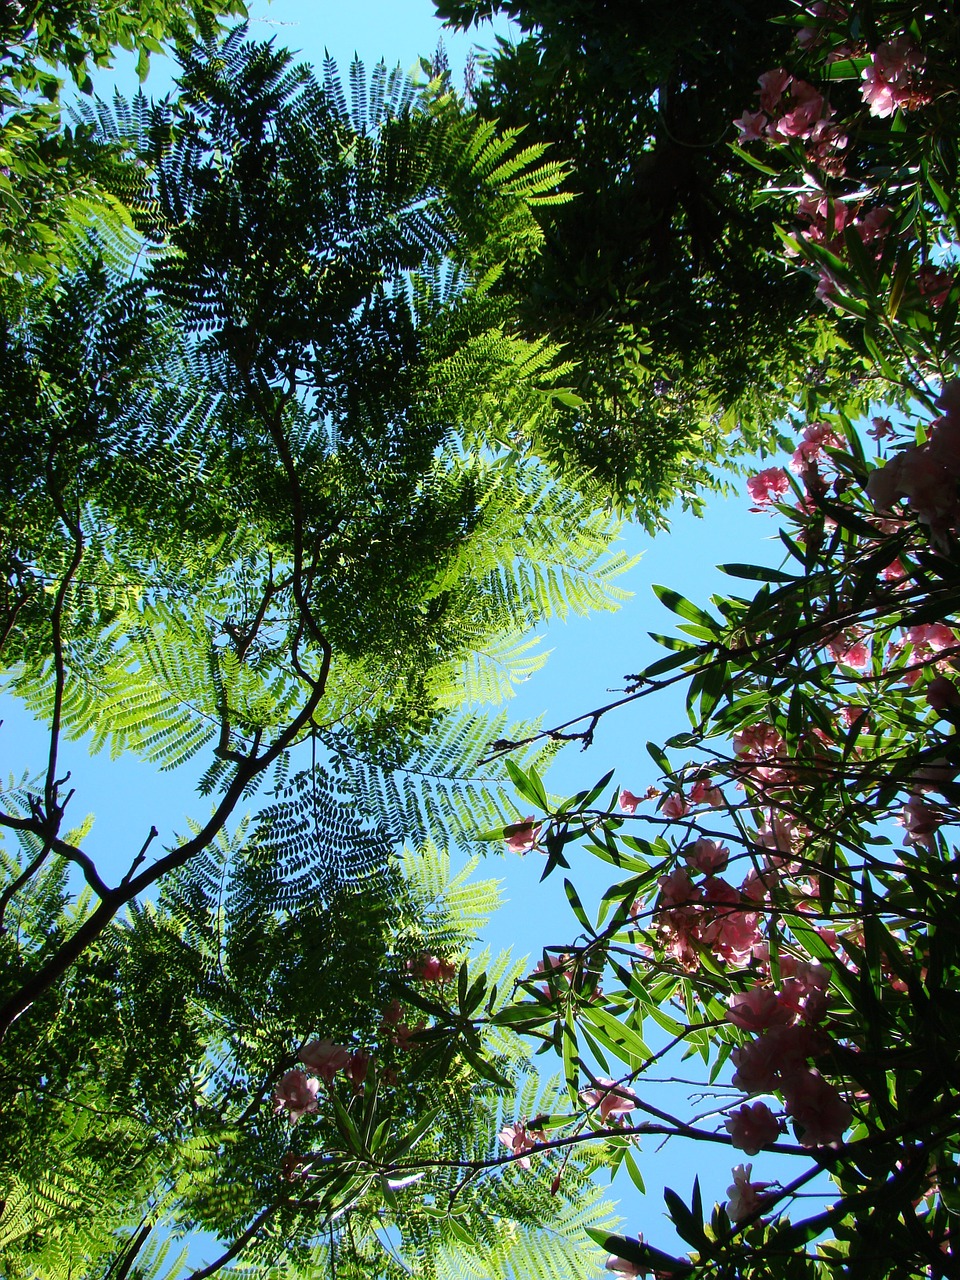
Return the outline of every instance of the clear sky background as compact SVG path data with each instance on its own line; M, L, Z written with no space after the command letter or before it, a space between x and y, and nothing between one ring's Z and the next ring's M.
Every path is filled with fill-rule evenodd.
M711 592L737 590L735 581L714 571L715 564L732 561L778 562L774 520L751 512L746 493L726 500L713 499L703 520L676 513L671 533L653 540L634 527L625 530L625 549L643 554L639 565L619 582L634 593L618 612L557 623L544 630L546 647L552 650L548 665L519 690L513 708L518 718L543 714L546 724L557 724L612 699L625 677L665 652L646 637L649 630L671 632L675 621L650 592L651 583L664 583L703 603ZM327 49L345 71L356 51L369 68L381 58L408 71L433 52L442 33L430 0L276 0L271 5L255 0L251 7L251 36L272 37L319 65ZM152 822L157 824L163 843L174 844L173 832L186 830L185 815L204 818L207 804L193 794L190 770L164 775L132 759L89 758L82 744L66 744L63 756L77 790L72 817L76 823L91 809L98 817L87 848L110 872L122 871L140 848ZM647 740L662 741L687 725L680 693L649 698L608 715L600 724L594 745L586 754L568 747L547 778L549 790L568 793L595 782L607 769L615 768L617 783L640 793L656 776L643 745ZM510 946L535 962L544 946L570 943L578 932L557 875L541 886L542 859L501 856L498 849L480 873L500 877L507 901L484 939L495 948ZM740 1162L743 1153L673 1144L657 1155L650 1145L640 1160L650 1195L641 1200L624 1174L613 1190L622 1198L626 1229L669 1247L670 1234L658 1188L666 1181L688 1199L694 1172L700 1173L705 1203L724 1198L731 1164ZM47 733L7 697L0 701L0 779L40 771L47 747ZM611 867L583 854L570 873L585 902L595 901L614 877ZM443 34L455 85L460 86L470 45L494 43L487 27L466 36ZM145 88L159 95L169 86L168 74L157 66ZM663 1086L664 1095L649 1094L651 1102L668 1107L676 1102L676 1087ZM137 78L121 67L116 76L122 91L135 91ZM777 1176L768 1156L755 1160L755 1176ZM107 97L111 86L107 78L98 90ZM509 35L508 23L499 23L497 30Z

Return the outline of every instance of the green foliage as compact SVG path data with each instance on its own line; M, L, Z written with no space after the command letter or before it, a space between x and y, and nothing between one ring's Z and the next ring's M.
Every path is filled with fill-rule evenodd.
M199 0L186 6L173 0L94 0L87 3L63 3L58 0L28 0L4 5L0 17L0 100L5 110L0 132L0 296L6 309L16 309L26 302L25 284L53 283L63 265L76 266L83 243L92 231L129 240L132 225L129 207L141 190L141 176L119 139L96 138L87 119L64 126L60 95L67 74L84 93L92 91L91 70L111 65L119 51L137 52L140 79L146 76L151 56L196 33L213 33L224 15L246 13L241 0Z
M503 281L520 296L520 317L532 333L545 331L578 361L568 385L576 395L539 438L544 453L558 469L600 475L643 523L655 527L673 498L697 508L702 490L719 484L715 466L771 440L773 423L812 381L849 387L847 356L823 319L811 315L809 285L789 274L779 254L772 212L754 199L765 179L751 167L730 162L735 118L751 103L759 71L782 64L790 29L772 24L782 5L687 4L679 24L673 6L657 1L592 6L561 0L498 0L496 4L435 0L438 14L460 28L504 12L523 32L516 44L499 37L475 93L479 114L525 130L524 139L549 144L551 156L571 165L563 190L575 199L541 211L545 253Z
M496 893L451 873L443 848L488 826L502 807L502 765L483 762L508 719L488 714L535 665L520 634L552 616L617 606L626 558L608 551L619 527L591 490L573 495L519 442L519 429L548 419L564 369L550 343L517 337L491 283L540 244L532 207L551 200L560 170L434 93L416 94L398 76L352 68L350 107L332 66L320 81L287 55L236 34L185 48L177 100L85 112L91 145L113 147L139 165L127 237L74 238L75 259L55 259L43 288L27 278L2 327L3 609L1 632L6 686L51 728L46 764L4 792L0 826L11 839L0 883L4 1124L1 1147L3 1272L18 1276L115 1275L166 1267L158 1241L204 1232L222 1242L221 1268L236 1259L264 1274L285 1254L292 1268L361 1269L401 1232L406 1256L442 1276L464 1235L498 1249L499 1275L535 1249L560 1266L581 1217L604 1219L600 1197L579 1198L586 1174L568 1161L571 1199L497 1190L496 1126L504 1090L526 1072L524 1049L507 1029L474 1023L505 1000L465 959ZM57 764L64 735L171 770L195 769L208 814L175 835L162 814L127 868L97 865L86 850L90 822L67 829L73 798ZM314 1038L372 1057L366 1075L330 1079L294 1129L281 1084ZM458 972L437 989L418 976L431 955ZM432 1212L413 1189L425 1170L436 1183ZM508 988L517 966L495 968Z

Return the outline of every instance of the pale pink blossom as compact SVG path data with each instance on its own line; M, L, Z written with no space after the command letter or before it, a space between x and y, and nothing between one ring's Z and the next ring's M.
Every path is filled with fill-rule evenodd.
M638 1266L614 1255L610 1255L605 1264L605 1269L629 1277L642 1277L646 1275L646 1271Z
M688 803L680 792L671 792L664 801L661 810L664 816L672 820L676 820L684 817L688 810Z
M331 1083L336 1072L345 1068L351 1059L351 1052L348 1048L338 1045L327 1039L310 1042L304 1046L298 1054L299 1060L309 1069L316 1072L318 1076L327 1083Z
M542 825L535 822L533 815L530 816L517 823L508 825L504 829L504 838L507 848L512 852L523 854L533 849L536 845Z
M793 1073L782 1085L787 1114L793 1118L800 1129L799 1139L802 1146L811 1147L839 1144L845 1131L852 1122L852 1111L835 1087L814 1070Z
M547 1142L545 1133L537 1130L527 1130L525 1122L519 1122L515 1125L504 1127L498 1134L499 1140L510 1149L513 1154L520 1157L516 1162L522 1168L528 1170L532 1167L529 1159L524 1153L534 1150L538 1145Z
M771 1093L778 1083L780 1052L775 1038L768 1033L733 1049L730 1057L735 1069L732 1081L733 1086L748 1094Z
M789 479L786 472L781 467L770 467L749 478L747 482L747 491L756 504L755 511L769 506L789 491L790 487Z
M761 1032L776 1026L782 1026L794 1021L794 1013L780 1001L774 991L767 987L757 986L746 992L735 993L728 997L726 1016L727 1020L738 1027L749 1032Z
M758 78L760 104L763 110L768 113L772 113L780 103L786 89L791 85L793 77L784 69L779 68L766 71Z
M733 1050L731 1060L736 1069L731 1084L749 1094L769 1093L793 1075L808 1070L808 1059L817 1058L828 1052L831 1046L830 1036L818 1029L802 1023L784 1026L774 1026L753 1040Z
M622 811L627 814L634 814L642 799L627 789L623 789L620 793L619 798L619 806Z
M761 1149L776 1142L780 1132L779 1121L767 1105L760 1100L751 1104L745 1104L729 1114L724 1124L731 1138L732 1144L751 1156L758 1154Z
M893 215L892 210L884 206L873 206L862 218L858 217L853 223L864 244L876 244L880 249L889 232Z
M790 88L790 110L775 122L774 129L777 136L788 138L805 138L810 136L816 124L823 118L833 113L825 105L824 98L814 86L801 80L795 78Z
M932 807L918 795L912 795L904 806L897 821L905 830L905 843L912 845L932 846L934 836L941 825L942 819L938 810Z
M870 652L856 628L836 636L828 643L827 647L831 656L837 664L860 670L866 668L870 660Z
M700 927L700 941L711 949L718 958L735 967L743 967L751 958L753 949L760 940L760 917L755 911L742 909L745 904L738 890L720 877L713 876L703 882L704 900L712 908L709 919Z
M629 1115L638 1102L636 1095L629 1090L609 1079L597 1079L597 1088L581 1091L580 1098L586 1106L598 1109L601 1121L605 1121L611 1116L615 1117Z
M742 116L733 122L740 132L739 142L743 143L762 140L764 136L765 129L769 122L767 116L762 112L753 112L745 111Z
M319 1080L315 1077L307 1077L305 1073L297 1068L286 1072L280 1081L273 1098L275 1115L286 1110L291 1124L296 1124L305 1114L316 1112L318 1107L317 1096L319 1089Z
M699 871L705 875L712 876L726 869L729 861L730 853L729 848L703 836L695 842L687 846L683 851L684 860L691 869Z
M689 871L685 868L677 867L667 875L660 878L658 883L661 891L660 906L665 907L672 907L699 900L701 893L700 887L694 884Z
M779 883L779 874L776 868L769 867L762 871L755 868L751 868L740 887L741 896L753 903L761 903L767 901L773 888Z
M693 783L689 793L689 802L694 805L705 804L713 808L722 808L725 804L725 798L721 789L713 783L708 776L702 776Z
M872 115L882 118L892 115L897 108L910 109L926 99L916 91L916 76L922 66L923 57L908 38L901 37L880 45L873 55L873 62L861 74L864 83L861 87L861 95Z
M771 1183L751 1182L752 1164L734 1166L732 1173L734 1182L727 1190L728 1201L726 1207L728 1215L733 1223L738 1223L762 1210L772 1197L767 1193Z
M880 118L885 118L894 114L899 101L899 95L895 86L885 79L874 64L862 70L861 76L864 82L861 88L861 95L871 114Z
M787 855L792 853L799 840L801 834L795 823L789 818L785 816L778 816L773 818L772 823L766 822L755 834L754 841L760 847Z
M698 907L694 903L660 911L657 916L657 931L666 955L675 959L685 971L691 972L698 967L699 959L700 927L701 917Z
M798 474L804 471L811 463L824 457L824 449L829 448L840 449L844 446L844 442L834 429L827 423L809 424L805 429L800 443L791 460L790 469Z

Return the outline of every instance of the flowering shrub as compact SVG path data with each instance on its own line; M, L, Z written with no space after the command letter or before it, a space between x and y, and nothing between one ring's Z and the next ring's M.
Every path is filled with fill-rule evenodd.
M656 590L683 623L664 657L633 678L635 699L684 681L692 729L648 749L657 771L603 796L609 778L576 796L546 804L540 779L512 770L551 872L567 864L565 847L576 840L620 875L591 913L569 880L565 887L582 936L563 950L565 981L535 995L529 983L505 1018L511 1027L552 1042L563 1062L571 1105L544 1127L552 1141L607 1143L595 1159L640 1181L640 1143L647 1133L722 1144L763 1162L764 1182L740 1164L712 1213L705 1213L698 1179L689 1198L666 1191L667 1210L690 1256L668 1256L641 1239L595 1236L610 1252L609 1268L628 1275L953 1276L960 1270L960 1111L953 1073L955 1032L942 1010L957 999L960 953L952 917L960 855L950 837L960 815L960 380L957 376L958 282L956 25L943 8L819 1L799 12L791 62L759 73L757 99L738 120L741 156L770 175L767 197L785 212L784 260L811 275L851 350L851 372L883 395L868 408L857 387L848 407L810 395L783 440L789 463L762 465L744 486L754 509L780 520L782 566L726 566L751 592L714 598L708 610L665 588ZM670 1114L640 1082L664 1059L685 1049L703 1055L704 1083L721 1101L709 1118ZM804 1197L828 1170L833 1183L824 1206L808 1211ZM652 1021L662 1040L646 1039Z

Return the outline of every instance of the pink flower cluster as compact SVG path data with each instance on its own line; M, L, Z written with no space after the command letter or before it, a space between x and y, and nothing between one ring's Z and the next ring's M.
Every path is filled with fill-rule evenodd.
M829 122L835 111L826 102L822 94L811 84L791 75L781 67L764 72L759 78L759 112L746 112L734 123L740 131L740 142L763 141L774 146L797 140L805 141L808 157L828 172L844 166L837 156L847 145L848 139L840 127Z
M531 1162L525 1153L533 1150L539 1145L547 1141L546 1134L539 1130L528 1130L524 1120L514 1125L504 1127L498 1134L499 1140L510 1150L513 1155L521 1157L516 1161L522 1169L529 1170L531 1166Z
M747 490L756 505L752 510L760 510L769 507L790 491L790 482L786 472L781 467L770 467L747 479Z
M925 59L908 38L903 37L881 44L872 56L872 63L862 71L861 97L873 116L884 118L893 115L897 108L914 109L930 100L918 89L918 78Z
M795 474L802 474L825 456L824 452L826 448L840 449L845 447L845 442L828 423L820 422L805 426L800 444L791 459L790 468Z
M852 1119L851 1110L835 1087L810 1065L810 1060L819 1058L831 1048L830 1037L816 1025L826 1016L828 973L822 965L794 961L780 993L761 985L730 997L727 1018L733 1024L758 1036L735 1049L731 1056L736 1069L732 1084L748 1094L782 1092L786 1112L796 1123L801 1144L808 1147L838 1144ZM767 1107L759 1111L743 1107L725 1123L735 1144L752 1154L775 1139L775 1119Z
M897 500L905 498L921 523L928 527L934 541L944 548L948 547L960 520L960 379L947 385L937 403L945 412L932 423L927 440L922 444L906 448L870 474L866 487L876 509L881 512L891 510Z
M407 960L406 965L407 971L420 980L426 982L443 984L451 981L457 976L457 965L453 962L433 955L423 954L416 960Z
M733 746L737 761L737 772L744 783L759 791L785 786L789 780L787 761L788 753L786 742L776 728L768 723L762 722L737 731L733 736Z
M740 891L708 869L728 855L726 850L710 841L699 841L691 848L690 867L708 872L700 883L694 883L689 867L677 867L659 880L660 894L655 919L659 938L666 954L676 959L683 968L691 971L698 966L700 951L707 950L725 963L741 968L749 962L753 949L760 941L760 917L756 910L756 900L745 895L743 886Z
M597 1080L598 1087L580 1092L581 1101L588 1107L597 1109L601 1122L607 1122L611 1116L615 1118L629 1115L637 1102L636 1095L622 1085L618 1085L611 1079L602 1078Z
M331 1084L337 1072L342 1072L356 1089L362 1088L372 1056L365 1051L338 1045L328 1039L311 1041L302 1047L298 1056L302 1064L317 1074L309 1077L300 1068L287 1071L281 1079L274 1094L275 1114L286 1111L292 1125L307 1114L317 1112L320 1081Z

